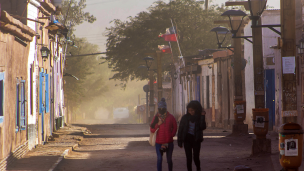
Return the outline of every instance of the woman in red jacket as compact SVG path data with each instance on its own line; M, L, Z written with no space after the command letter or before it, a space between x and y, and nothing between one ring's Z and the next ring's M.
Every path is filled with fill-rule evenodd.
M158 171L162 171L162 156L165 151L166 153L167 160L168 166L168 171L172 171L173 164L172 159L172 155L174 147L173 141L173 137L175 136L177 129L177 124L175 119L173 115L168 112L167 111L167 105L165 101L165 98L162 98L160 102L158 104L158 112L154 117L151 123L150 127L150 131L153 133L158 129L159 129L156 136L156 142L155 144L157 156L157 169Z

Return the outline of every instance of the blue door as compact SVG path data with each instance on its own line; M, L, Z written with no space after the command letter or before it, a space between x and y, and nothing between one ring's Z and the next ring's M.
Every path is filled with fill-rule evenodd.
M270 70L265 70L265 88L266 92L265 96L266 100L266 108L269 108L269 130L273 130L273 125L275 125L275 74L274 69L268 69Z

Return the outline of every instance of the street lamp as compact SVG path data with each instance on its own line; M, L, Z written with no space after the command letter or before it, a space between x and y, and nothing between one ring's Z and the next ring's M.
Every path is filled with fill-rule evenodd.
M236 35L236 34L241 26L242 24L242 22L245 16L246 18L247 14L246 13L240 10L227 10L229 11L225 11L221 16L228 16L230 24L231 30L232 35L233 33L233 39ZM231 17L242 17L242 19L238 27L239 28L233 28L232 19Z
M229 30L225 27L218 26L220 27L216 27L211 30L211 32L215 32L216 33L218 48L226 48L233 52L234 51L230 48L234 48L232 47L222 47L223 42L225 41L226 37L229 32ZM219 35L224 35L224 37L222 41L219 40Z
M234 10L229 10L224 12L221 16L227 16L229 19L231 30L230 32L232 33L232 38L243 38L248 41L252 43L252 41L247 38L252 38L252 36L237 36L237 34L239 30L242 25L244 19L247 15L246 13L240 10L236 10L232 9ZM233 24L232 21L233 23L232 17L237 17L237 18L241 17L241 20L238 26L236 27L238 28L234 28Z
M149 70L151 66L154 59L155 58L153 58L149 56L146 57L142 59L145 60L147 69Z
M258 21L263 12L266 8L267 2L267 0L247 0L249 1L244 1L226 2L226 6L244 5L245 9L250 11L250 15L249 17L252 21L252 28L261 27L266 27L270 29L276 33L280 35L281 35L281 32L273 28L276 27L281 27L281 24L262 25L260 23L258 26Z
M149 82L150 99L150 105L149 103L150 109L150 116L147 112L146 119L146 123L149 123L152 119L154 115L154 85L153 86L154 81L153 70L149 68L152 66L152 65L154 58L150 56L146 56L148 57L144 57L143 60L145 60L146 64L147 65L142 65L137 68L146 68L149 72L150 76L149 77L150 84ZM147 99L148 101L148 98ZM148 106L147 107L148 109Z
M50 51L47 47L43 47L39 50L41 51L41 55L45 62L47 60L50 53Z
M267 0L248 0L248 3L251 16L248 17L252 20L252 26L257 26L257 23L261 15L265 9L266 8Z

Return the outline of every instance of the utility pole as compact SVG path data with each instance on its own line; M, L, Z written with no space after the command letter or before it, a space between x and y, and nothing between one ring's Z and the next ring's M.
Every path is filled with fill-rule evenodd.
M150 115L146 117L146 123L150 124L150 123L152 120L154 116L155 112L154 97L154 76L153 71L151 68L149 71L150 76L149 78L149 82L150 98L150 102L149 107L150 111Z
M162 87L162 62L161 64L162 55L163 55L161 51L156 51L157 59L157 76L158 92L158 101L159 103L162 97L162 90L163 92Z
M233 133L242 133L247 134L248 132L248 124L244 124L244 120L246 119L246 101L244 101L243 96L243 89L242 68L242 42L241 38L242 34L241 30L244 28L244 24L240 17L232 17L230 23L228 20L224 20L214 21L214 24L228 24L230 28L234 29L239 28L239 30L233 30L234 34L232 38L233 38L232 45L233 43L233 54L234 52L233 59L233 63L234 85L234 104L233 106L235 110L234 113L234 118L235 122L233 125L233 130L232 128Z
M297 94L296 73L284 73L284 68L283 68L286 57L291 58L295 59L296 51L295 53L296 47L295 43L296 41L296 34L295 36L296 25L295 0L281 0L281 37L283 44L281 48L282 66L282 91L281 89L282 97L282 123L295 122L296 124L298 115L297 108Z

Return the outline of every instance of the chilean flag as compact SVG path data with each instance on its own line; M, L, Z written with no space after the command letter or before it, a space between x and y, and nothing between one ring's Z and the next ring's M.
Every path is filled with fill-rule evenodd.
M166 29L166 33L165 34L161 34L158 36L164 38L165 41L172 41L176 42L177 40L177 36L176 27L174 26L175 27L171 27Z
M158 48L164 53L172 53L171 50L170 46L166 45L158 45Z

